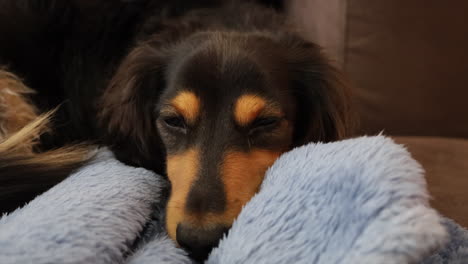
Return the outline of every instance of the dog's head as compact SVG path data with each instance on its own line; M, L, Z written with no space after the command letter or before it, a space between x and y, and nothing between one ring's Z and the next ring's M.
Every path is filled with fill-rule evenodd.
M266 171L282 153L307 142L338 140L347 134L348 100L345 89L337 72L324 57L317 46L290 35L276 35L260 33L239 33L205 32L195 34L191 37L169 47L161 47L159 41L148 41L131 52L121 66L103 97L104 102L102 117L118 147L127 155L133 155L127 159L138 165L157 169L162 154L165 162L164 169L171 184L171 192L167 207L167 228L169 235L182 246L202 256L217 243L221 236L231 225L241 209L259 189Z

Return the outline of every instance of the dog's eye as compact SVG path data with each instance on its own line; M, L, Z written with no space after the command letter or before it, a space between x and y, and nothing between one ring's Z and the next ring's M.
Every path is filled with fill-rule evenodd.
M260 118L254 121L251 126L253 131L254 130L264 128L266 129L275 127L278 123L280 119L276 117L266 117L264 118Z
M179 129L184 129L186 128L186 124L184 119L181 117L173 116L175 117L167 117L163 120L165 124L169 127Z

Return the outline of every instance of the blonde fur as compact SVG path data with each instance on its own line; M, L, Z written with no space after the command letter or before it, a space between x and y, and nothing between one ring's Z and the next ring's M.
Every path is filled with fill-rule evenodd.
M22 159L24 163L46 163L50 166L68 166L69 164L80 163L89 158L90 154L90 147L86 145L72 145L45 152L37 152L33 151L34 147L39 143L38 137L49 130L48 126L49 120L55 111L51 111L40 116L12 135L0 142L0 155L7 155L10 157L17 157Z
M71 172L81 166L92 157L91 147L84 144L68 146L43 152L39 151L40 136L50 131L48 122L55 112L55 110L38 116L36 109L25 96L34 92L26 87L16 76L0 69L0 213L9 212L22 205L66 178Z
M34 91L25 86L19 78L10 72L0 69L0 140L4 139L19 130L32 121L37 118L37 108L29 102L28 95L35 93Z

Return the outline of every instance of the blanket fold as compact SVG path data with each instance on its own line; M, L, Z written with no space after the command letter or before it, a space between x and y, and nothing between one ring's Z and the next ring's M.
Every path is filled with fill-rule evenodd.
M310 144L285 153L268 171L260 191L244 208L230 231L208 257L207 263L420 263L426 264L441 263L459 264L468 254L468 231L449 220L442 219L428 204L428 197L422 168L411 157L404 147L383 136L359 138L324 144ZM166 235L162 221L165 201L161 195L167 184L163 177L142 169L128 167L115 160L107 150L102 150L95 160L25 206L0 219L0 263L128 263L135 264L158 263L192 263L183 250L178 248Z
M160 195L164 182L154 174L145 170L126 166L115 160L110 153L106 151L98 154L94 161L28 204L23 208L3 217L0 221L0 264L17 263L123 263L125 254L129 254L129 247L136 239L145 224L149 219L153 205L160 202Z
M334 143L309 145L299 148L282 156L268 172L261 191L242 211L228 236L212 254L208 263L271 263L267 260L273 260L278 263L416 263L443 244L446 237L446 233L436 212L428 206L428 197L421 167L404 148L393 143L390 139L382 137L366 137Z

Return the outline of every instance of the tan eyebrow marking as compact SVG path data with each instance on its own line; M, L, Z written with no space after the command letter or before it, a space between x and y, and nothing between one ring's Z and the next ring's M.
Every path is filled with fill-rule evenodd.
M234 111L234 116L235 120L239 125L244 126L248 125L254 121L258 117L263 114L267 115L265 114L281 117L283 112L275 105L269 104L267 100L257 95L247 94L248 95L243 95L238 98L235 104Z
M171 100L171 104L175 109L178 113L182 115L188 123L194 123L197 119L199 115L200 111L200 101L198 97L192 92L188 91L182 91L175 97Z

